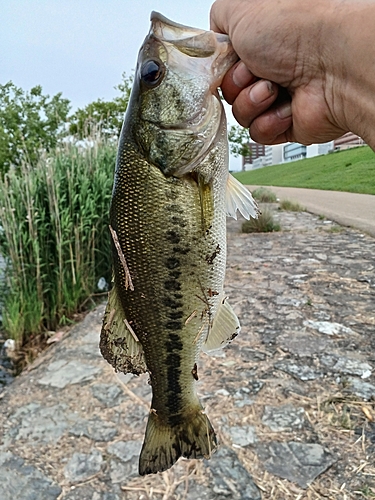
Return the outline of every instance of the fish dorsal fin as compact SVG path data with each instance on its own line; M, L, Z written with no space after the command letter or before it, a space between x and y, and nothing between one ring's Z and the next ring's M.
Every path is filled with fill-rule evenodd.
M258 206L251 194L246 187L230 174L228 174L228 177L226 189L226 207L227 215L237 219L236 210L237 212L237 208L244 218L248 219L251 217L257 219L260 213Z
M138 375L147 371L142 345L137 338L125 316L116 285L114 285L113 289L110 291L108 301L103 319L100 341L100 349L103 356L116 370L126 373L132 373Z
M207 352L224 347L240 333L240 323L235 313L229 304L226 297L223 297L213 321L213 323L206 340L202 348L203 352Z

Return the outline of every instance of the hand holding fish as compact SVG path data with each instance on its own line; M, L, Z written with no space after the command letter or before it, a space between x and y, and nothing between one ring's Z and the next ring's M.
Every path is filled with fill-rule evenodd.
M369 37L373 32L373 20L375 16L375 3L368 1L318 0L312 4L309 0L263 0L216 0L211 9L211 28L218 32L228 34L240 59L227 73L222 84L223 96L233 107L233 115L242 126L249 128L251 137L257 142L271 144L293 141L305 144L329 141L340 136L350 130L359 135L374 149L375 141L373 122L375 111L375 68L373 46Z

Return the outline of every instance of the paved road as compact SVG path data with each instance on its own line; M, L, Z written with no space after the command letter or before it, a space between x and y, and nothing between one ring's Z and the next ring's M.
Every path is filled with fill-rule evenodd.
M306 208L308 212L324 216L342 225L353 227L361 230L375 237L375 196L371 195L310 189L268 186L281 199L288 199L298 202ZM251 191L259 186L247 186Z

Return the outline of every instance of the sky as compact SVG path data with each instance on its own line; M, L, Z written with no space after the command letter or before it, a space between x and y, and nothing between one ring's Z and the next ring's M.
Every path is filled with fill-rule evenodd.
M0 26L0 83L3 84L11 80L17 86L29 91L34 85L41 85L45 94L54 95L59 92L72 103L73 110L84 106L97 99L111 100L118 94L114 87L121 82L121 76L124 71L129 76L135 67L138 51L149 29L150 24L149 20L151 11L155 10L176 22L209 30L209 11L213 0L60 0L3 0L1 5ZM240 160L231 158L231 168L240 169ZM227 113L229 123L236 123L228 106Z

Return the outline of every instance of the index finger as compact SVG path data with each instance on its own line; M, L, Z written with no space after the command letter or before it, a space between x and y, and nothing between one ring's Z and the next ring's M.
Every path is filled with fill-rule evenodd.
M228 7L228 2L224 0L216 0L211 7L210 14L210 29L216 32L220 33L229 34L227 9Z

